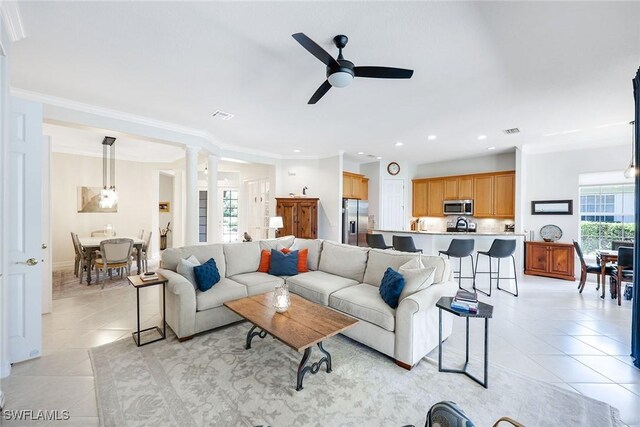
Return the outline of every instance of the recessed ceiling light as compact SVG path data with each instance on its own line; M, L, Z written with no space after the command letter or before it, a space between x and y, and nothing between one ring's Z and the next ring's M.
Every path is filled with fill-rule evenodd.
M488 150L494 150L497 148L494 146L490 147L488 147Z
M394 145L397 147L405 145L401 142L396 142Z
M229 120L235 116L233 114L218 110L215 111L215 112L211 114L212 117L223 120Z
M295 153L299 153L302 151L298 149L294 149L293 152Z
M479 140L483 140L487 139L487 135L480 135L476 138Z
M360 155L364 155L365 153L361 151L356 154Z
M434 140L438 137L435 135L430 135L426 138L429 140Z
M376 159L381 160L382 158L383 157L380 156L376 157Z

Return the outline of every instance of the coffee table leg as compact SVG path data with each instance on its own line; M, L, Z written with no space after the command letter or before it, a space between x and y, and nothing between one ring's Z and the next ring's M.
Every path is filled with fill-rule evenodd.
M247 335L245 347L245 349L250 349L251 347L251 342L253 338L253 337L258 336L262 339L266 337L267 333L267 332L261 329L259 331L255 331L258 327L254 325L249 331Z
M306 348L301 361L298 368L297 375L297 383L296 390L299 391L303 389L302 385L304 376L308 371L312 374L316 374L320 369L323 363L326 364L326 372L328 373L332 372L331 356L329 352L324 349L321 341L317 344L319 349L324 355L319 361L306 366L307 363L311 354L311 347Z

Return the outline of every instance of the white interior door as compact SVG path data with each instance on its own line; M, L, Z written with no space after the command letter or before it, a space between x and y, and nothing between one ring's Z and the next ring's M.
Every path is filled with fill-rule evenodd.
M382 217L381 228L385 230L400 231L405 230L404 199L404 180L400 179L384 179L383 182L382 207Z
M51 137L44 136L42 142L42 165L41 169L42 179L42 217L41 221L42 227L41 231L42 239L41 253L42 273L42 314L50 313L52 310L52 274L51 251L51 166Z
M7 283L9 304L8 315L10 362L14 363L41 355L41 301L42 271L40 262L42 253L41 223L42 219L42 185L41 176L42 154L42 104L10 97L9 142L7 163L8 215L8 278Z

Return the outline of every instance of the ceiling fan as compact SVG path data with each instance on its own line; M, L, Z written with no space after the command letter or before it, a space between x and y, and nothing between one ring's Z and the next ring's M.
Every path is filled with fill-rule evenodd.
M355 66L352 62L345 59L342 54L342 49L346 46L348 39L346 35L338 35L333 38L334 43L339 50L339 54L336 60L326 51L311 39L303 33L296 33L291 36L313 55L326 65L327 80L318 88L308 102L308 104L314 104L324 96L331 87L346 87L351 83L354 77L381 78L390 79L409 79L413 74L413 70L389 67L369 66Z

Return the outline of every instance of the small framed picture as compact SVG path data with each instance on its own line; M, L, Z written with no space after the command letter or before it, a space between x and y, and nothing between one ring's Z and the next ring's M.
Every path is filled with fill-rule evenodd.
M545 201L531 201L531 215L573 215L573 200L549 200Z
M169 213L170 211L170 202L159 202L159 212L164 213Z

